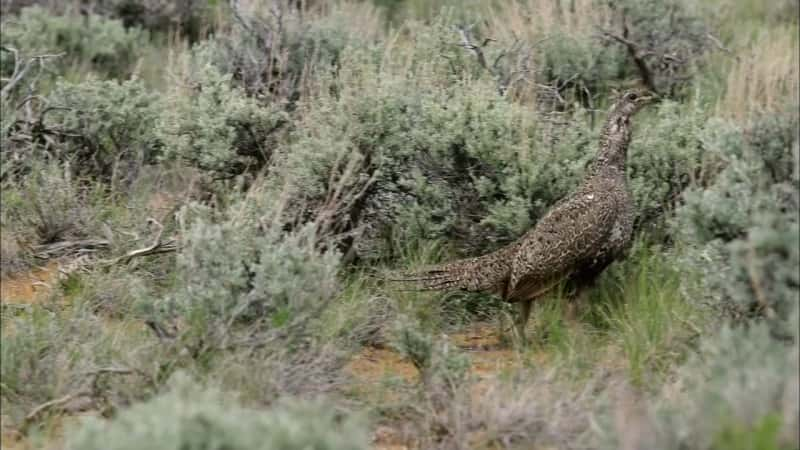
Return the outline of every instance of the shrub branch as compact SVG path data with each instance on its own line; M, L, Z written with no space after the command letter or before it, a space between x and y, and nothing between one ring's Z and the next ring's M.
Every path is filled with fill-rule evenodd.
M0 89L0 99L4 99L13 89L18 84L22 81L33 67L35 63L38 63L40 69L42 69L44 60L52 58L57 58L66 54L64 53L35 55L29 58L24 65L21 64L20 59L19 50L13 47L7 46L0 46L0 51L5 51L14 54L14 69L5 86Z
M629 31L626 21L623 16L622 27L622 36L605 30L601 30L602 37L608 40L615 41L624 45L628 53L636 66L641 79L646 88L655 93L658 93L655 84L653 75L644 58L655 54L654 52L643 48L640 44L628 39Z

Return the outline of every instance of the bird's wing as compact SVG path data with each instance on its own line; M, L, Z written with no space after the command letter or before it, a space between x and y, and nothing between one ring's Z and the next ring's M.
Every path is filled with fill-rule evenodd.
M583 264L587 264L600 254L605 241L609 239L618 211L616 199L607 193L590 193L582 192L572 196L556 206L541 219L533 229L520 240L517 253L513 259L507 299L521 299L532 298L549 289L569 275Z

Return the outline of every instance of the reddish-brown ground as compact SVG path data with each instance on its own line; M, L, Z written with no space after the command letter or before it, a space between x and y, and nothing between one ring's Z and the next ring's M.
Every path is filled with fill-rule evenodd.
M4 303L25 304L33 304L46 298L51 293L57 278L58 264L53 261L44 266L36 268L26 272L15 273L0 279L0 302ZM6 427L7 417L0 415L0 449L7 450L26 450L36 447L28 439L24 439L19 431ZM48 430L47 435L60 435L60 430ZM9 332L5 328L2 333Z
M366 347L347 364L346 369L351 375L361 382L366 383L377 383L388 377L398 376L409 382L417 380L419 374L416 368L408 361L402 358L402 356L391 350L382 348Z
M58 266L56 262L50 262L44 267L37 268L27 272L13 274L0 279L0 301L7 303L33 303L47 296L52 290L52 284L55 280Z
M471 361L471 373L478 380L473 386L472 395L481 396L489 386L489 382L507 370L521 366L520 354L509 344L501 342L498 328L494 325L482 323L473 325L463 330L448 336L448 340L468 354ZM386 396L385 390L375 389L376 385L382 381L394 377L398 377L407 382L414 382L418 380L419 374L416 368L399 354L389 349L367 347L354 357L346 368L355 379L359 389L369 392L379 391ZM414 448L404 442L400 432L386 426L378 426L373 435L373 448L377 450L407 450Z

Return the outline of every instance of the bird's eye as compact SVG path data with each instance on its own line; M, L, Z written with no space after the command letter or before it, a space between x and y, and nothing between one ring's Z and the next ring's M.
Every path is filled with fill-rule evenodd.
M634 101L638 98L638 97L636 93L629 93L628 96L629 100Z

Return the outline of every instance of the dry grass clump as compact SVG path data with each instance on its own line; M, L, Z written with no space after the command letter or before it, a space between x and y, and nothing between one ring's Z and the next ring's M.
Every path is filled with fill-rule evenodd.
M612 19L612 9L606 4L599 4L592 0L578 0L570 2L565 2L546 0L524 0L512 2L502 2L489 11L491 28L498 33L498 37L504 40L523 39L529 42L535 42L560 31L572 35L587 35L595 32L597 24L608 24ZM586 13L591 10L591 14Z
M622 383L622 377L601 373L579 386L566 381L554 370L520 369L509 378L495 377L481 380L473 376L457 386L445 384L423 384L420 390L407 392L404 426L394 425L396 436L411 448L462 449L510 449L551 448L564 449L603 448L598 441L600 436L592 433L592 428L597 426L594 415L612 401L618 400L609 393L616 392L615 386Z
M0 232L0 276L5 277L12 273L25 267L24 260L24 254L14 234L9 232Z
M776 29L763 31L748 45L736 54L736 59L728 73L725 93L717 105L717 114L743 122L762 114L782 112L786 107L795 108L800 104L800 52L797 26L784 26Z

